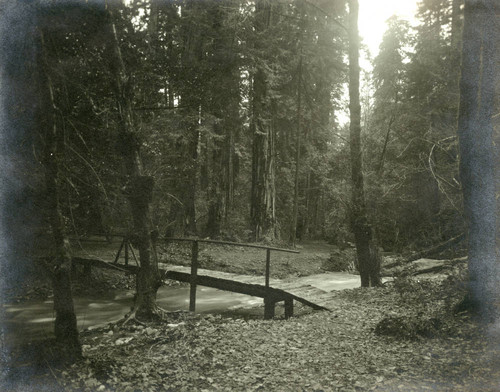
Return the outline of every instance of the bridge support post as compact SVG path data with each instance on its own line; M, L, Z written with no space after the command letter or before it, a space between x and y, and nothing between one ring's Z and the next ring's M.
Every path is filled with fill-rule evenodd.
M125 237L124 241L125 253L125 265L127 265L128 267L129 261L129 247L130 245L128 237Z
M265 299L264 297L264 319L268 320L271 319L275 316L275 303L274 299L270 297L266 297Z
M117 264L118 261L120 256L121 252L126 240L124 239L126 238L124 238L121 243L118 251L115 257L115 259L113 263L116 264Z
M196 305L196 294L197 284L196 282L198 266L198 241L193 241L192 247L191 264L190 288L190 298L189 311L194 312Z
M293 298L286 298L284 302L285 302L285 319L287 319L291 317L293 317Z
M266 251L266 260L265 279L265 284L267 290L269 288L270 280L270 267L271 251L272 250L268 249Z

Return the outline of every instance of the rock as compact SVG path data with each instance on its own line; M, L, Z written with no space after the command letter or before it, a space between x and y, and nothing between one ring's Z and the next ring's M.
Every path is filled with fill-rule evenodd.
M144 333L146 333L148 335L152 335L158 332L158 330L150 327L148 327L144 329Z
M120 346L118 345L123 345L129 343L132 339L133 341L133 337L126 337L124 338L120 338L115 341L115 345Z
M175 328L180 326L185 325L185 322L180 322L182 323L172 324L167 324L167 327L171 328Z

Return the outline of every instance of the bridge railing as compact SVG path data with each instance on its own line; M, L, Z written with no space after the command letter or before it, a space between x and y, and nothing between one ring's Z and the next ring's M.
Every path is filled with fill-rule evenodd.
M193 312L195 311L196 303L197 276L199 263L198 259L199 247L199 243L206 243L220 245L226 245L252 248L265 249L266 251L265 280L265 288L269 290L270 278L271 251L285 252L297 254L301 252L295 250L252 244L203 239L182 238L168 237L163 240L169 241L192 242L191 257L190 301L189 310ZM274 303L264 298L265 306L265 316L269 313L274 313Z
M270 287L271 251L299 254L299 251L262 245L243 243L195 238L165 237L156 239L156 243L165 241L168 242L192 242L191 253L191 270L189 275L190 291L190 301L189 310L194 312L196 305L196 295L199 261L198 257L199 251L199 243L205 243L217 245L224 245L262 249L266 250L265 278L264 315L267 319L274 317L275 305L278 300L272 294ZM131 238L130 234L122 233L107 233L106 235L102 234L90 234L94 237L106 236L106 240L102 240L93 238L77 237L71 237L70 240L78 242L101 242L111 244L110 238L121 238L120 245L112 263L105 262L101 260L86 260L85 267L89 266L88 271L90 275L90 261L95 262L99 262L102 267L103 262L107 267L118 268L117 264L123 251L125 262L125 266L129 266L130 252L137 266L140 267L139 262L131 243ZM293 314L293 301L289 298L285 300L285 317L291 317Z

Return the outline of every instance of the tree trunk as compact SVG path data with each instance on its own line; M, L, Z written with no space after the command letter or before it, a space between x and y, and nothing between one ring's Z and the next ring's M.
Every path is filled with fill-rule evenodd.
M495 253L495 242L496 226L494 160L491 117L493 108L496 71L495 66L495 46L498 39L498 27L495 15L493 0L465 0L464 21L458 128L460 159L460 176L462 185L464 205L468 225L470 296L471 302L480 310L480 314L487 319L495 315L494 305L498 298L499 271Z
M116 103L120 118L118 148L123 160L125 172L127 179L124 189L129 202L133 221L133 230L131 242L139 250L140 270L137 276L137 290L134 310L137 317L143 319L152 319L158 317L159 309L156 304L156 293L161 284L160 276L152 238L150 205L152 198L154 181L152 177L144 176L142 165L139 154L140 144L134 128L131 103L131 89L130 82L127 76L121 53L116 29L111 11L109 11L109 23L110 33L108 43L109 47L110 63L116 97Z
M206 87L206 80L199 77L201 71L200 67L205 54L206 38L200 25L187 22L187 20L192 20L193 15L200 12L201 5L194 1L186 1L182 7L182 16L179 22L183 39L180 61L184 74L184 82L179 86L180 106L187 107L181 122L185 140L185 152L184 175L182 187L180 191L181 199L184 204L183 218L184 230L184 235L197 235L198 231L196 217L196 200L199 176L199 161L198 153L200 134L200 122L202 118L202 112L206 111L204 95Z
M196 116L196 120L190 119L186 127L189 136L188 149L189 164L188 171L189 175L186 186L184 188L183 196L183 201L185 204L185 212L184 216L186 224L185 234L192 235L197 235L196 210L196 197L198 178L198 159L199 129L199 116ZM198 105L197 99L193 100L187 100L190 102L195 102L197 109Z
M251 199L251 219L255 241L263 238L274 239L276 222L275 211L274 157L275 153L274 132L272 121L272 105L267 93L267 77L262 67L258 67L253 77L252 90L252 111L251 128L253 136L252 155L252 176ZM269 28L270 21L271 5L263 0L259 0L256 5L256 15L255 30L259 35ZM256 43L257 48L262 44Z
M66 237L63 218L60 205L60 166L63 159L64 149L64 134L57 128L53 85L50 77L43 32L40 33L41 51L41 89L44 93L43 104L44 126L47 130L45 140L45 179L48 201L49 218L55 247L55 256L53 262L48 266L51 274L54 299L54 309L56 315L54 329L56 340L61 346L64 358L71 362L76 359L81 357L82 353L72 295L71 284L71 258L69 250L69 243Z
M215 71L215 77L210 80L210 97L208 101L208 112L214 115L213 133L216 137L209 136L211 154L207 160L208 170L210 176L208 197L209 207L206 234L212 237L220 236L223 224L229 217L228 211L232 208L234 191L234 176L235 132L240 127L239 120L240 88L239 84L240 72L238 65L238 56L234 50L237 43L233 34L229 34L224 22L228 18L227 2L222 2L214 5L211 22L215 37L211 48L210 65Z
M389 142L390 133L391 131L392 125L396 117L396 113L398 104L398 92L396 89L395 94L394 109L391 114L391 116L388 123L387 130L381 154L380 156L378 165L376 170L377 174L380 178L381 174L382 176L384 163L385 156Z
M295 167L294 186L293 213L290 237L291 244L295 247L297 230L298 213L299 195L299 175L300 169L301 147L301 124L302 110L301 106L302 72L302 52L298 55L300 55L298 70L297 97L297 119L296 142L296 158Z
M207 197L209 201L208 212L208 216L206 230L206 234L210 237L215 238L219 236L221 232L222 213L224 200L223 199L222 185L224 173L223 163L222 162L223 156L221 141L217 140L213 140L210 147L207 142L207 150L212 146L211 153L211 159L209 160L207 155L207 171L210 172L211 176L208 187ZM217 113L217 118L213 127L214 134L221 137L223 136L223 131L221 123L221 114L218 108L214 108L213 112Z
M361 111L359 93L359 78L360 74L359 61L358 4L358 0L349 0L349 95L350 129L351 168L352 190L351 224L355 239L362 287L376 286L380 285L380 260L376 247L373 243L372 228L368 221L364 192L364 184L362 168L361 133Z

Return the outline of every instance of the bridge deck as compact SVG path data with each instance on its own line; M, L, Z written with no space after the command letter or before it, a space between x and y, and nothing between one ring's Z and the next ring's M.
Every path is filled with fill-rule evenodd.
M199 285L242 294L263 298L265 305L265 318L272 318L274 314L274 309L276 302L285 301L285 317L293 316L293 300L299 302L316 310L329 310L324 306L328 296L327 292L313 286L296 282L287 282L276 279L270 279L268 288L265 284L264 277L260 276L243 275L203 269L198 269L194 280L192 276L190 267L160 264L160 271L165 278L188 283L195 287ZM120 270L124 272L137 273L140 268L136 266L111 263L96 259L87 259L76 257L72 260L76 262L99 267Z
M263 298L272 297L275 302L283 301L288 298L300 302L317 310L329 310L322 304L328 293L318 288L296 282L286 282L276 279L270 279L270 287L266 288L263 277L259 276L243 275L203 269L199 269L196 282L199 285L220 289ZM169 266L168 270L165 278L186 282L191 282L190 268L181 266Z

